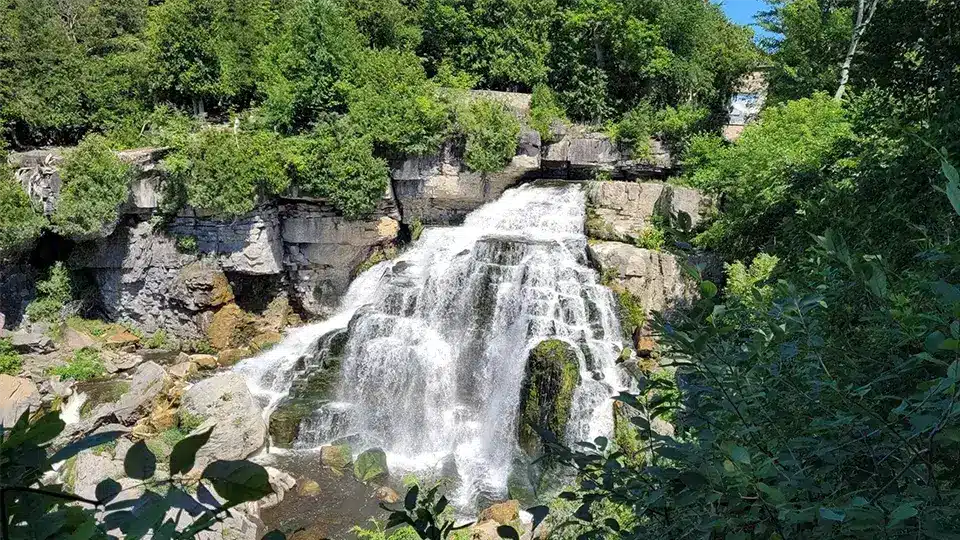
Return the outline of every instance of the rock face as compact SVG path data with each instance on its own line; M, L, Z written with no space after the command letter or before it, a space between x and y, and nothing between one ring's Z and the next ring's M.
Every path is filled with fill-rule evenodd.
M34 411L38 409L41 401L39 392L35 384L27 379L14 377L0 373L0 423L5 427L12 427L26 410Z
M625 153L605 134L593 132L585 132L581 129L567 134L557 141L544 146L542 154L542 176L556 178L586 179L593 178L599 173L609 174L612 178L626 178L665 177L672 168L671 157L665 146L655 139L651 139L649 156L638 159L633 159Z
M201 423L191 432L196 433L213 427L209 442L198 452L195 468L201 469L207 464L217 459L226 460L246 458L263 446L266 438L266 426L262 417L262 410L248 389L243 376L233 373L224 373L202 381L189 388L184 395L180 413L182 426L185 419Z
M517 154L503 170L488 175L467 170L456 146L451 143L445 144L438 154L421 157L413 157L394 165L391 174L394 189L405 223L440 224L458 223L468 213L485 203L496 199L507 189L540 169L540 140L538 132L530 130L522 134Z
M520 414L518 420L518 439L521 447L532 457L537 457L540 444L540 437L530 424L548 429L562 441L570 413L574 391L580 380L580 367L578 358L571 345L560 340L553 339L544 341L531 350L526 366L520 394Z
M667 311L688 305L696 299L697 291L696 285L684 273L681 262L675 255L635 247L624 243L603 241L588 245L588 252L591 259L605 276L612 278L638 300L645 310Z
M637 183L629 182L600 181L587 183L588 208L587 233L591 238L632 243L655 216L660 218L680 230L689 231L695 228L708 216L711 209L710 201L694 189L658 182Z

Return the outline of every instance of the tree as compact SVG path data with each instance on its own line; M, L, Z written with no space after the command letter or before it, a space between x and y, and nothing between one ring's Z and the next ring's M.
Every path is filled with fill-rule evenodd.
M840 79L839 86L835 94L834 98L838 100L843 98L846 85L849 79L850 68L854 57L857 51L857 47L875 13L877 5L877 0L870 0L869 4L865 4L865 0L858 0L856 15L856 21L854 25L849 48L840 71Z

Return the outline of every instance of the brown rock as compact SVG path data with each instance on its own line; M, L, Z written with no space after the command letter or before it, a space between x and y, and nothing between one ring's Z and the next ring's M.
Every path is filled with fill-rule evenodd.
M231 303L221 308L213 317L207 332L210 345L217 350L227 349L233 346L242 345L243 335L247 330L249 323L249 316L237 304Z
M495 504L482 511L479 518L480 521L492 520L500 524L506 524L519 518L519 502L516 500L510 500L502 503Z
M656 342L654 338L649 336L642 336L636 339L635 344L636 350L638 357L645 358L651 357L656 348Z
M233 365L240 361L253 355L253 351L247 347L242 347L240 348L228 349L221 351L218 355L217 359L219 366L228 367Z
M275 344L280 342L283 338L283 336L280 332L270 331L259 334L254 337L251 343L253 349L258 350L266 349Z
M140 342L140 338L129 331L121 331L109 336L105 341L106 346L116 348L123 348L129 345L135 345Z
M169 368L169 373L173 376L177 378L183 379L195 374L198 370L198 365L193 362L182 362Z
M469 536L470 540L499 540L500 536L497 532L497 528L500 524L498 522L491 520L486 520L476 524L469 529Z
M397 503L401 500L401 496L397 492L391 488L386 486L382 486L376 490L374 496L381 502L389 504Z
M194 354L189 356L189 361L196 363L200 369L215 369L218 365L218 361L216 356L207 354Z
M13 426L26 409L35 410L40 406L40 396L36 385L28 379L14 377L0 373L0 423L8 427Z
M188 308L195 311L226 304L234 300L234 295L230 285L225 275L216 264L205 261L198 261L185 266L177 275L171 288L171 298Z

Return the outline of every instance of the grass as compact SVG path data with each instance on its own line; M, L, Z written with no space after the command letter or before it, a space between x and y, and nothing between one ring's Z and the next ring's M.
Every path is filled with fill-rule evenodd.
M9 339L0 339L0 374L4 374L14 376L18 374L22 367L22 360L18 352L12 346Z
M183 433L190 433L202 424L204 419L199 416L194 415L186 411L182 410L179 412L178 423L179 430Z
M84 348L75 352L73 357L64 364L55 367L50 370L50 374L59 376L62 379L72 379L78 381L84 381L93 379L102 376L106 374L106 370L99 356L98 350L89 348Z

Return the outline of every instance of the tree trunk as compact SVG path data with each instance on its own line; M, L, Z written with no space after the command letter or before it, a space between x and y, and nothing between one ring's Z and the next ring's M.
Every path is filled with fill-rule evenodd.
M875 12L878 0L870 0L869 8L865 5L867 0L858 0L858 5L855 25L852 34L850 46L841 68L841 73L839 86L835 94L834 99L841 100L844 94L846 85L849 79L850 68L860 40L861 39Z

